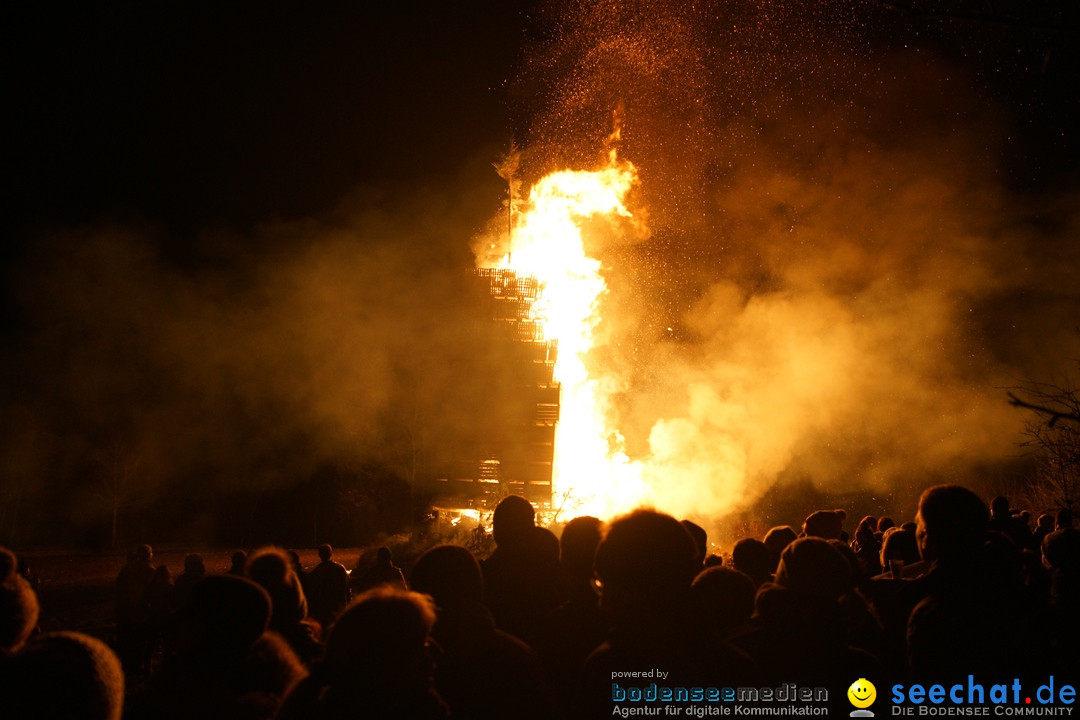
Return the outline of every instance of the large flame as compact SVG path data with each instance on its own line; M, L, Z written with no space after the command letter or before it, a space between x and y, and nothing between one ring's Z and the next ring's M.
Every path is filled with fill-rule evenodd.
M545 176L533 186L515 222L511 251L498 263L500 267L536 276L546 287L533 312L543 321L545 334L560 343L554 378L562 384L561 413L556 432L553 479L554 501L565 517L588 514L606 517L634 508L649 499L648 485L643 481L641 465L628 459L621 434L611 426L608 400L602 380L591 376L585 360L595 341L599 300L606 290L600 262L587 254L581 226L583 220L603 216L633 224L634 220L625 203L628 194L637 181L637 171L631 162L620 161L612 150L606 167L593 171L558 171Z

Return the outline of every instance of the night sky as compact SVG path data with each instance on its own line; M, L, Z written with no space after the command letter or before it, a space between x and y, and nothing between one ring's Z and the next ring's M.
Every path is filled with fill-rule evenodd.
M559 85L575 81L548 63L587 3L519 2L435 3L186 3L181 6L91 2L73 8L53 3L26 3L5 13L9 121L5 157L11 183L5 225L23 243L42 225L109 221L145 221L188 235L218 223L246 227L274 218L296 219L327 211L359 184L445 183L481 153L493 153L513 136L521 143L545 134L542 117ZM952 2L831 2L829 11L842 34L857 33L872 65L898 49L920 49L939 56L1000 106L1012 144L1002 161L1012 187L1036 191L1074 181L1076 103L1076 14L1065 2L996 3L993 12L959 0ZM773 22L785 20L770 3L716 2L703 12L720 30L729 23L751 25L757 58L802 54ZM831 72L825 58L817 74Z
M525 9L514 3L292 3L225 3L143 4L91 2L74 7L32 2L7 12L8 105L15 122L7 137L9 166L17 180L11 201L18 219L75 222L135 218L190 231L214 222L250 224L272 217L298 218L326 210L358 183L409 180L453 175L478 148L510 137L505 89L520 55Z
M1080 352L1077 231L1078 24L1073 3L936 1L807 3L740 0L685 3L508 2L24 3L3 12L7 123L2 302L5 497L33 504L70 485L72 504L101 502L92 480L104 446L133 448L145 476L138 502L149 503L197 476L207 487L285 487L326 460L357 453L399 466L409 412L441 417L481 393L491 371L457 341L470 322L459 275L473 260L470 243L497 222L505 189L490 164L515 140L523 149L526 181L561 167L587 168L603 156L615 109L623 108L622 156L639 166L650 237L599 248L612 287L599 366L621 377L616 404L632 454L658 453L656 428L667 429L672 474L709 475L719 457L676 463L736 438L746 475L717 484L718 507L752 502L777 479L792 475L845 489L915 487L911 472L958 474L1013 459L1020 421L1004 401L1004 387L1029 378L1064 377ZM739 427L719 427L716 417L739 417Z

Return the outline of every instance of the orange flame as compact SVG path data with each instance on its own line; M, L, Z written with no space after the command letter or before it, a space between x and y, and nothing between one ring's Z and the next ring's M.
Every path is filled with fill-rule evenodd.
M512 253L504 256L497 266L536 276L546 287L542 298L533 311L543 323L546 335L559 341L559 357L553 373L562 386L560 421L556 430L553 481L556 507L562 506L566 518L587 514L608 517L637 507L650 496L639 464L626 457L622 435L609 425L609 401L603 380L590 375L585 356L595 343L594 332L599 322L598 302L606 290L600 261L588 255L579 222L598 216L635 222L624 201L637 180L637 171L631 163L617 159L615 150L611 150L607 166L595 171L562 171L550 173L534 185L516 220Z

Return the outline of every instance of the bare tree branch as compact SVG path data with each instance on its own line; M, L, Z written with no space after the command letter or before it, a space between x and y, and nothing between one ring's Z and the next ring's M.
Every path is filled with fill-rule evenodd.
M1025 424L1025 434L1028 439L1019 445L1032 449L1036 472L1035 479L1027 486L1027 497L1033 506L1046 508L1053 507L1074 509L1080 494L1080 387L1067 379L1055 382L1024 382L1007 393L1010 405L1036 413Z
M1058 420L1064 419L1076 422L1080 422L1080 413L1072 412L1063 412L1047 407L1027 402L1019 398L1014 393L1008 392L1009 404L1013 406L1032 410L1042 415L1049 417L1048 425L1053 428Z

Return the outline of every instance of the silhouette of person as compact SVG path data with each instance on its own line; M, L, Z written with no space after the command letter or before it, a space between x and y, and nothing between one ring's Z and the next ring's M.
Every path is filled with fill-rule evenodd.
M850 546L857 558L863 575L867 577L872 577L880 574L882 570L880 555L880 537L877 533L877 519L868 515L861 520L855 532L855 537Z
M115 582L117 650L125 671L130 676L145 675L149 669L148 665L152 644L152 635L145 593L154 576L155 570L151 563L153 552L151 546L144 544L136 548L129 554L127 562L119 572Z
M483 603L483 580L479 564L466 548L455 545L439 545L427 551L417 560L410 577L412 588L432 596L439 609L439 616L431 633L443 651L435 671L435 687L448 704L454 719L552 718L552 698L537 654L519 639L496 628L492 616Z
M433 687L433 645L429 635L437 617L430 597L390 586L381 586L359 595L330 628L323 659L312 675L295 688L278 715L278 720L317 718L321 720L343 720L355 718L408 718L418 720L445 720L449 715L446 705Z
M612 672L635 668L662 668L669 674L665 682L676 687L719 687L751 682L756 679L750 659L702 632L691 603L691 584L700 569L696 544L683 526L673 517L645 508L614 520L597 550L595 561L596 581L601 595L601 607L612 623L608 639L589 655L580 674L575 707L581 717L611 716Z
M559 564L559 543L551 532L535 525L535 510L529 501L519 496L509 496L499 503L493 515L493 533L496 549L482 564L485 587L485 601L500 628L520 638L533 647L545 633L545 623L550 613L562 600Z
M226 572L230 574L241 575L241 576L245 575L245 569L247 557L247 553L241 550L237 550L231 555L230 566Z
M1080 570L1080 549L1078 545L1080 541L1080 532L1073 527L1071 511L1063 510L1058 514L1057 529L1046 535L1041 546L1042 554L1046 565L1052 569L1069 572Z
M775 583L762 585L755 599L755 629L734 639L735 644L749 653L765 674L765 683L795 682L800 685L817 686L854 673L858 676L877 672L878 663L871 654L853 647L848 642L848 615L841 603L842 599L853 592L852 563L841 552L840 547L850 550L844 543L811 536L798 539L783 551L775 576Z
M146 608L148 641L145 651L146 655L144 665L149 671L155 653L169 624L173 609L173 584L168 567L164 564L156 567L151 581L144 593L143 602Z
M384 585L391 585L402 590L407 590L407 584L402 570L394 564L391 550L384 546L377 549L374 564L362 572L354 571L353 590L358 593Z
M176 578L173 584L173 592L172 605L174 609L179 609L187 602L194 585L206 576L206 570L204 560L201 555L192 553L185 556L184 569Z
M924 565L921 560L915 533L895 527L887 531L883 536L880 555L880 560L883 572L887 573L896 578L910 578L917 577Z
M0 704L4 717L22 720L50 720L64 718L78 718L88 720L120 720L124 702L124 674L119 660L111 649L100 640L78 632L54 632L37 636L12 655L0 659Z
M1010 538L1018 548L1030 547L1031 542L1031 532L1026 520L1022 519L1016 512L1011 509L1009 500L1003 496L996 496L991 503L991 512L988 529L993 532L998 532Z
M697 550L697 554L703 569L706 557L708 553L708 539L707 532L699 525L689 520L685 519L680 521L683 526L694 540Z
M922 557L930 566L926 575L911 583L910 588L922 597L909 615L907 627L907 648L910 672L913 679L940 682L964 679L970 674L983 678L1014 677L1025 660L1025 650L1019 640L1023 623L1023 588L1016 548L1008 541L987 546L989 514L983 501L969 489L954 485L940 485L928 489L921 495L916 520L916 536Z
M607 636L608 624L600 608L600 598L593 584L593 566L596 550L602 538L605 525L596 517L584 516L570 520L564 528L560 540L560 563L567 600L553 611L546 636L538 643L536 650L540 654L562 704L566 707L571 701L578 674L586 658Z
M290 564L297 579L306 597L309 595L309 573L303 566L299 553L293 549L289 549L285 551L289 559Z
M15 555L8 549L0 547L0 656L16 650L24 644L38 626L39 606L36 594L29 584L17 571L18 563Z
M488 533L483 522L478 522L477 527L471 531L467 547L476 557L486 557L490 552L492 539Z
M309 610L311 617L323 627L327 628L348 603L351 595L349 584L349 574L345 567L332 559L333 548L328 544L321 544L318 549L320 561L308 574Z
M1073 527L1071 511L1063 510L1058 513L1058 528L1044 536L1041 547L1042 564L1049 570L1050 584L1048 595L1049 622L1053 636L1050 641L1051 667L1080 667L1080 532Z
M819 510L808 516L804 522L802 536L807 537L818 537L828 540L841 539L843 534L842 523L844 518L839 511L829 510Z
M174 646L147 687L130 698L124 720L185 720L189 718L204 718L208 720L271 720L290 689L306 675L300 660L281 636L269 629L271 614L271 598L264 588L247 578L231 574L210 575L192 586L188 603L178 611L175 621Z
M1038 517L1035 528L1032 534L1032 541L1031 546L1041 553L1042 542L1045 537L1055 529L1055 517L1047 512Z
M247 576L265 589L271 598L271 609L270 628L285 638L302 662L308 664L318 656L321 650L317 637L317 631L308 620L308 605L298 577L286 551L280 547L268 546L257 550L248 555L246 568Z
M773 554L774 558L774 569L784 549L798 538L798 534L789 525L772 527L766 534L763 541Z
M749 577L754 583L755 587L772 580L778 561L776 557L764 542L751 538L744 538L736 543L732 551L732 561L735 569Z
M880 557L883 572L870 580L863 589L879 620L882 628L882 644L878 656L891 677L903 678L907 673L906 640L907 621L911 611L920 598L913 596L907 587L909 581L922 575L928 566L920 558L915 532L892 526L882 534Z
M691 591L695 609L699 616L703 630L718 642L727 642L732 638L749 630L757 586L752 578L740 570L715 565L703 571L693 580Z

